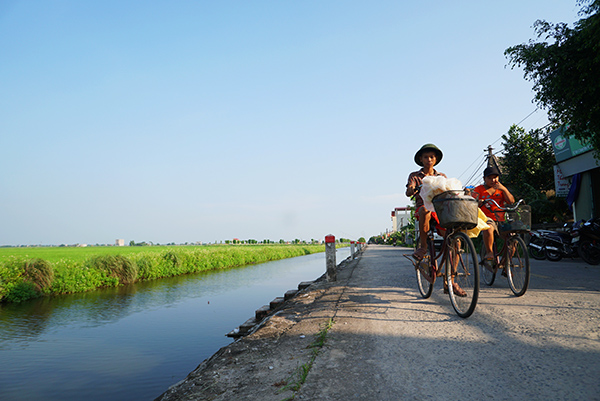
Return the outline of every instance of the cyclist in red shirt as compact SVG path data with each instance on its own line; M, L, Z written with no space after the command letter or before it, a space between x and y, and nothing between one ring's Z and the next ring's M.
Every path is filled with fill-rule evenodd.
M492 248L494 240L494 231L498 232L497 221L504 221L504 212L500 211L496 205L490 202L483 203L486 199L492 199L503 207L507 204L513 204L515 201L514 197L506 187L500 183L499 178L500 174L497 168L491 166L484 169L484 184L474 188L474 197L479 200L479 204L481 209L488 218L486 223L491 227L483 232L483 242L485 249L484 263L489 261L493 261L493 253Z

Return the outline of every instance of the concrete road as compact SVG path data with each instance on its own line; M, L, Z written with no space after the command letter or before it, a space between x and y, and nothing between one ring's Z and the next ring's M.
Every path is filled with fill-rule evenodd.
M316 359L304 385L296 395L296 399L313 400L535 400L600 400L600 266L590 266L579 260L555 262L531 260L532 274L529 290L522 298L513 297L505 277L498 276L493 287L482 286L478 305L471 318L463 319L456 315L438 279L432 298L422 299L417 289L414 268L402 255L409 249L370 245L349 274L333 315L335 323L328 333L328 341Z

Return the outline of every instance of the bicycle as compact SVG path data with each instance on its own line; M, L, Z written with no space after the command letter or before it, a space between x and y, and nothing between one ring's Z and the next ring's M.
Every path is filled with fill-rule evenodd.
M491 263L486 263L484 246L481 250L481 275L483 282L489 286L493 285L498 270L503 268L502 275L506 276L510 287L515 296L522 296L527 291L530 279L530 267L528 250L524 240L518 234L530 231L530 206L522 205L522 199L512 206L502 207L493 199L487 199L484 203L490 202L497 206L498 210L494 212L498 218L498 229L501 235L494 231L494 242L492 249L494 255ZM503 240L501 245L499 239Z
M471 239L461 230L473 228L473 223L457 222L449 222L440 226L432 219L427 236L427 252L422 259L416 260L407 255L403 255L409 259L415 268L418 288L423 298L429 298L432 294L435 281L437 277L444 277L444 291L448 292L451 303L457 315L463 318L469 317L475 310L479 294L479 275L477 253ZM437 229L444 238L440 249L437 253L433 237ZM466 293L462 296L456 292L454 288L454 282ZM418 236L415 244L420 244ZM455 193L457 191L448 191L442 194L449 192ZM442 264L445 268L442 274ZM441 263L437 263L441 257Z

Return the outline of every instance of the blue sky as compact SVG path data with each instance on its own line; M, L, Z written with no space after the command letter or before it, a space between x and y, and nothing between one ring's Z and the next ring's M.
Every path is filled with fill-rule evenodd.
M411 203L403 194L407 175L417 169L412 157L423 143L434 142L445 152L439 170L464 182L476 170L487 146L501 147L500 135L534 111L532 84L524 80L522 70L506 68L505 48L534 39L532 24L536 19L571 23L579 19L575 0L415 2L393 1L49 1L1 0L0 5L0 203L0 245L34 244L114 243L115 239L156 242L211 242L229 239L321 239L327 234L354 239L372 236L391 228L390 210ZM545 111L536 111L520 125L529 130L547 124Z

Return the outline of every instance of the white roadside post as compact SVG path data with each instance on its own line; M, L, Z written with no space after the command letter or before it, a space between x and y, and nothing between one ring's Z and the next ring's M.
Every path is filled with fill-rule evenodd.
M336 281L336 274L335 270L336 266L336 255L335 240L335 236L330 234L325 237L326 255L326 276L328 281Z
M351 259L353 260L355 257L355 241L351 241Z

